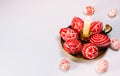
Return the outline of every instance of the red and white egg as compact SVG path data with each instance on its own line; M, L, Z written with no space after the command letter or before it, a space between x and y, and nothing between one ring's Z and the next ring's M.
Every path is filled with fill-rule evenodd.
M95 10L93 6L86 6L84 9L83 13L86 15L93 15L95 11Z
M101 48L108 47L110 44L110 40L108 36L103 34L95 34L94 36L93 34L90 40L90 42L97 46L98 47L103 47Z
M114 50L119 50L120 48L120 41L118 39L114 38L111 39L111 43L110 47Z
M70 54L79 54L81 51L82 45L80 41L76 39L70 39L72 40L68 40L64 42L63 46L66 52L68 52Z
M85 58L89 59L93 59L97 57L99 52L97 47L93 44L92 43L88 43L84 45L82 49L82 54Z
M117 10L115 9L110 9L108 13L108 15L110 18L114 18L117 14Z
M76 30L78 33L80 32L84 25L84 21L80 18L78 17L74 17L72 20L72 21L71 25L72 29Z
M66 71L70 69L70 62L66 59L62 59L59 65L59 67L61 70Z
M107 71L109 64L107 60L103 59L99 61L96 63L96 71L99 73L103 73Z
M92 33L93 34L97 34L101 32L103 28L103 23L100 21L95 21L91 23L90 29Z
M62 38L62 39L66 41L67 40L74 39L78 39L78 33L72 29L70 28L62 28L59 33Z

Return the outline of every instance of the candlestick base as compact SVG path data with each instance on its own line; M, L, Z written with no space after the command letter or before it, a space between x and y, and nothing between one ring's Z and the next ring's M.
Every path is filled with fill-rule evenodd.
M89 42L90 38L90 37L92 34L91 30L88 35L84 35L83 32L83 28L80 32L80 38L83 42L87 43L85 42Z

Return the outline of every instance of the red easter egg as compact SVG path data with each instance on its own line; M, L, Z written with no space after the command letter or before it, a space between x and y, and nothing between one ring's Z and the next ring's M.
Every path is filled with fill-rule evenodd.
M114 38L111 39L111 43L110 47L114 50L119 50L120 48L120 41L118 39Z
M110 44L110 40L108 36L107 35L99 34L94 34L96 35L92 35L92 38L91 36L90 42L97 46L98 47L108 47Z
M97 34L101 32L103 28L103 26L102 22L98 21L95 21L91 23L90 29L92 33L93 34Z
M117 14L117 10L115 9L110 9L108 13L108 15L110 18L114 18Z
M93 15L95 11L94 7L92 6L86 6L83 12L85 15Z
M68 40L64 42L63 46L65 50L66 51L70 54L79 54L81 51L82 45L80 41L76 39L71 39L73 40Z
M71 27L79 33L83 27L84 26L84 22L81 18L77 17L74 17L71 24Z
M62 28L59 33L62 38L62 39L66 41L67 40L74 39L78 39L78 33L72 29L70 28Z
M82 53L85 58L89 59L93 59L97 57L98 55L98 49L95 45L91 43L88 43L84 45L82 49Z
M96 63L96 71L100 73L103 73L107 71L109 64L107 60L103 59L99 61Z
M70 69L70 62L68 60L64 59L62 59L59 65L59 68L64 71L66 71Z

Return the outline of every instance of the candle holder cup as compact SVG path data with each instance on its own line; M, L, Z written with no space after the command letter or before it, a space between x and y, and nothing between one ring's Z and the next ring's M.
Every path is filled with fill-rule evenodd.
M80 39L85 43L89 42L90 38L90 37L92 34L91 30L88 35L84 35L83 32L83 28L80 32Z

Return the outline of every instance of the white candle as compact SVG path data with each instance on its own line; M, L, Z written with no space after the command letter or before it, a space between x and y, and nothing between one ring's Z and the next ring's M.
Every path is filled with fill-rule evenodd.
M89 16L88 16L84 23L83 34L84 36L88 36L90 32L90 25L92 20L91 20Z

